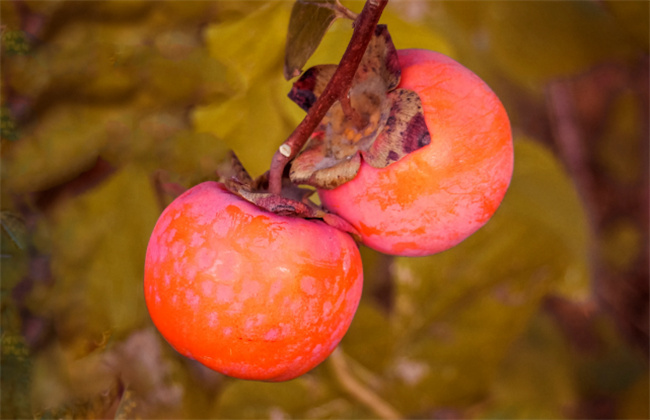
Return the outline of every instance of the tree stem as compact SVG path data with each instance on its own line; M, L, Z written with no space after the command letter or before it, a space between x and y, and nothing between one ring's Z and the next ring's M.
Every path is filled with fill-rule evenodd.
M362 11L357 18L354 24L354 29L352 37L338 67L319 98L310 109L307 115L283 144L273 157L270 168L269 177L269 191L274 194L281 194L282 176L286 166L299 152L335 101L341 98L346 97L358 67L374 32L382 12L389 0L367 0Z

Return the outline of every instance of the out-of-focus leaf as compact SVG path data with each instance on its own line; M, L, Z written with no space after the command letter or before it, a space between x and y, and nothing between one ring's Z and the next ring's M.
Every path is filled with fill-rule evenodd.
M0 212L0 223L4 232L10 237L13 242L19 249L24 250L26 249L28 238L25 223L19 216L11 212L4 210Z
M594 332L601 344L597 351L586 354L576 354L573 361L576 372L576 379L582 392L588 395L615 395L623 392L632 386L640 379L648 376L647 360L644 355L637 353L635 349L630 348L622 337L611 319L602 314L594 323Z
M606 9L611 12L620 23L621 28L632 36L639 45L647 50L650 46L650 40L648 36L650 32L650 3L645 1L628 1L606 0L605 5Z
M471 33L481 30L485 20L485 16L489 7L489 2L445 2L440 4L444 10L446 18L452 21L464 31Z
M193 114L193 120L195 128L199 133L204 132L212 133L230 147L241 161L251 176L255 177L265 172L269 167L272 158L279 145L286 139L293 129L291 122L284 114L278 111L278 99L274 96L277 91L273 83L260 83L243 94L223 103L212 106L198 107Z
M297 0L292 8L287 35L284 65L284 75L287 80L297 77L302 72L302 68L309 58L317 48L329 28L338 16L334 10L335 0Z
M74 348L62 345L53 345L38 354L34 368L35 377L31 396L35 409L43 418L60 417L87 418L104 418L112 412L115 418L157 418L163 413L169 417L177 417L182 397L182 389L176 384L170 381L171 364L162 357L161 344L162 340L151 327L133 332L126 340L117 343L113 342L87 355L76 357Z
M0 258L2 258L0 265L0 294L6 294L8 300L11 300L11 292L16 285L22 280L28 272L29 268L29 257L28 252L18 247L9 236L6 232L2 232L2 237L0 240ZM25 233L24 239L26 244L29 240Z
M379 22L387 25L396 49L421 48L438 51L444 54L454 56L454 50L451 44L440 34L433 30L431 26L423 22L405 20L395 13L388 10L383 14ZM348 20L338 20L333 23L317 49L306 63L305 67L310 67L321 64L339 63L352 35L352 26Z
M147 318L142 286L144 256L150 233L160 212L148 175L135 167L127 166L98 187L83 195L67 201L57 208L49 221L49 227L41 226L41 240L43 251L51 253L52 272L55 282L51 289L46 291L42 301L33 308L40 312L44 311L56 319L59 335L88 342L108 331L118 336L143 324Z
M19 13L17 9L13 3L7 2L0 2L0 13L3 19L3 23L7 29L16 29L20 28L20 18Z
M103 356L103 362L120 381L125 388L114 418L154 418L163 413L169 417L178 417L183 395L183 389L176 383L170 381L173 365L170 361L165 359L162 346L168 346L152 327L135 331L125 340L111 347Z
M482 418L529 418L564 418L569 408L575 405L578 399L578 393L573 373L573 366L567 344L551 319L539 313L532 321L527 331L511 348L505 357L495 377L494 385L491 390L490 404Z
M238 81L237 90L252 88L260 77L279 77L281 73L281 66L286 28L289 17L289 3L281 2L272 2L264 6L242 19L224 22L208 27L205 33L209 54L229 67L233 75Z
M110 406L115 395L116 385L113 375L102 361L102 353L96 352L78 358L73 349L67 349L60 345L55 344L41 350L34 358L33 369L34 374L31 392L34 413L41 418L93 418L102 417Z
M633 185L642 175L643 159L642 142L648 140L643 138L643 115L642 106L637 95L631 91L625 91L613 101L611 111L606 120L602 135L596 143L598 162L610 177L624 185Z
M559 267L565 272L551 283L552 292L570 299L579 300L588 299L591 293L590 276L588 260L590 235L587 216L581 200L571 180L558 161L549 151L530 141L520 141L515 147L515 170L508 194L511 198L504 202L505 211L513 211L512 215L508 214L504 215L527 224L538 233L542 231L555 237L557 251L563 250L567 253L553 262ZM550 259L558 256L548 249L544 252ZM530 247L533 241L527 237L522 243Z
M11 79L11 83L18 93L32 97L39 95L46 95L47 99L41 98L42 102L55 102L72 98L92 99L104 102L115 102L132 93L138 82L139 71L131 53L144 51L143 35L131 30L121 30L113 26L98 26L86 25L80 22L73 22L66 26L48 43L26 56L8 60L6 70Z
M2 228L0 243L1 252L0 273L0 384L0 418L26 418L31 417L31 405L30 394L32 382L32 368L31 353L22 334L23 326L20 311L14 296L15 287L24 278L28 271L29 258L25 249L30 239L23 221L15 214L7 210L2 210L0 216L2 220Z
M635 54L635 50L614 20L596 2L575 2L571 1L551 2L536 2L489 2L489 9L484 17L485 25L488 35L490 57L496 61L504 72L514 80L529 85L552 78L571 74L582 71L603 60L628 58Z
M417 48L433 50L449 56L454 57L455 53L454 47L448 41L443 34L436 30L435 26L429 25L422 21L418 20L407 20L394 13L383 13L379 23L386 24L390 33L394 44L397 49L406 49Z
M185 177L197 183L206 178L217 179L216 170L221 161L227 156L228 150L225 142L208 133L196 133L188 131L181 131L170 140L168 149L161 159L165 168L174 173Z
M279 383L269 383L252 381L232 380L222 391L211 413L213 417L237 419L242 418L252 419L267 418L276 419L299 418L319 419L338 418L372 419L377 417L369 409L352 398L341 390L341 385L333 378L327 361L309 373L293 380Z
M561 290L572 297L583 297L588 293L586 216L569 179L549 152L533 142L518 141L515 150L515 170L511 186L500 208L489 223L457 247L437 255L421 258L397 258L394 267L396 282L396 303L393 325L399 343L391 373L396 387L392 390L395 405L402 410L417 410L432 406L463 404L480 398L488 391L487 386L509 346L525 329L529 319L537 310L543 297L551 291Z
M10 55L23 55L28 53L31 49L28 41L27 36L24 31L18 30L6 30L2 35L1 41L2 41L3 52Z
M127 162L136 161L140 163L150 163L152 168L156 168L161 164L160 159L164 156L174 147L172 139L180 133L187 129L188 124L182 116L170 110L162 110L152 111L134 106L120 108L120 113L115 113L108 118L104 127L106 137L109 139L101 149L101 157L116 166L120 166Z
M619 407L618 414L618 418L625 419L641 419L650 418L650 386L649 375L643 375L627 390L623 393Z
M19 139L19 133L15 121L7 107L4 106L0 108L0 138L11 141L15 141Z
M379 311L377 307L366 299L362 299L349 330L341 342L341 346L350 357L355 360L368 369L374 372L381 372L389 363L396 343L394 337L391 333L389 321L386 315Z
M221 95L232 95L232 89L228 84L228 71L221 63L207 55L204 51L196 50L187 53L185 57L172 59L161 56L154 56L147 62L147 70L143 72L148 83L143 89L151 96L147 99L155 101L158 106L166 104L176 107L186 104L194 104L198 101L205 101ZM182 54L174 51L170 45L168 55Z
M30 395L31 387L32 364L30 358L30 353L22 336L16 331L7 331L3 324L2 331L0 368L2 372L0 379L2 390L0 394L0 418L7 419L32 418ZM6 323L7 313L3 311L3 323Z
M122 4L105 0L99 0L88 4L78 5L76 7L84 7L87 15L104 19L117 20L124 20L135 19L141 17L151 10L152 6L149 1L143 0L131 0ZM31 2L31 4L38 3L36 2Z
M624 271L630 269L640 256L642 251L643 243L643 234L641 228L633 220L626 218L622 218L607 225L601 234L603 238L599 241L600 249L600 254L604 260L611 266L619 270Z
M51 187L81 172L95 160L107 140L105 130L105 126L117 110L108 108L91 108L83 106L61 105L54 108L40 119L38 125L28 132L3 156L2 175L4 187L15 193L31 192Z
M302 418L302 412L312 406L317 401L322 398L325 391L317 382L312 382L306 376L291 381L279 383L270 383L236 380L226 387L220 396L216 408L216 412L219 418L242 419L277 418L281 419L292 418Z

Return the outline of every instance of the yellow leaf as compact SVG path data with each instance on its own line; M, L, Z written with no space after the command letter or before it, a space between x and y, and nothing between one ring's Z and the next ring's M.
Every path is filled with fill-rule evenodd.
M257 79L265 77L282 78L282 63L284 51L285 36L289 18L291 4L287 2L270 2L244 18L235 20L217 23L208 27L205 34L208 49L211 56L230 67L236 74L239 80L239 87L246 89L252 88Z

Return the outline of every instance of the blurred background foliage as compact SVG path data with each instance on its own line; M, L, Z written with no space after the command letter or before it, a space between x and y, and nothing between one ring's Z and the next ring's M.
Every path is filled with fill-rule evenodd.
M541 1L511 2L391 1L383 16L398 48L428 48L450 55L484 78L502 99L510 115L516 142L516 163L511 188L493 220L457 248L426 258L391 258L363 247L365 290L356 318L337 352L315 370L293 381L276 384L242 381L224 377L176 354L153 328L144 303L142 285L144 255L151 228L170 197L168 185L190 186L210 178L227 150L233 149L254 176L265 172L276 149L305 114L285 96L292 84L282 77L284 46L292 2L168 1L0 1L2 62L1 119L2 153L1 418L507 418L648 418L648 95L649 3L644 1ZM305 68L316 63L338 63L351 35L350 22L336 21ZM350 1L346 5L358 13L364 4Z

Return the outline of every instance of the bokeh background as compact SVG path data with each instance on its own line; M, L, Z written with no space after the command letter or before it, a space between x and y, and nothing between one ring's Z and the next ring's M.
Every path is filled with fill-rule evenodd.
M511 118L515 140L516 165L511 187L499 211L483 229L456 248L428 258L393 258L362 248L366 287L356 318L335 356L302 378L279 384L241 381L223 376L177 354L155 330L145 308L142 283L145 248L156 218L171 199L169 185L188 187L215 176L215 168L231 148L254 176L267 170L274 152L304 115L286 96L291 86L281 75L291 1L0 1L1 22L2 248L1 261L1 418L507 418L648 418L648 225L649 3L645 1L391 1L383 16L397 47L440 50L476 72L499 94ZM337 20L308 64L337 63L351 35L350 22ZM346 2L353 11L361 11L363 2Z

